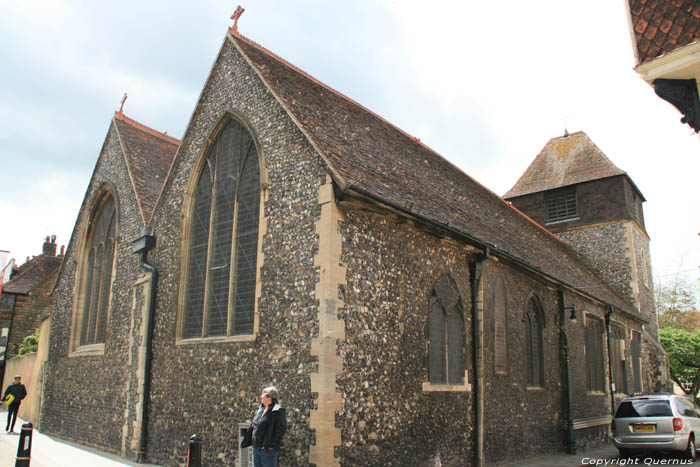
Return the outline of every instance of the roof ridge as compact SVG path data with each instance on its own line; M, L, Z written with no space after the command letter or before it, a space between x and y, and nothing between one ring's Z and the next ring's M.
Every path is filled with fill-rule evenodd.
M180 140L164 133L147 126L127 116L121 111L115 111L114 116L117 119L129 124L154 136L164 139L169 142L178 145L180 144Z
M358 102L320 80L316 78L292 63L268 49L257 42L243 35L239 32L229 28L229 32L234 36L245 41L255 47L298 72L310 80L369 113L397 130L418 144L422 146L446 160L447 160L436 151L421 141L419 137L410 134L375 112Z

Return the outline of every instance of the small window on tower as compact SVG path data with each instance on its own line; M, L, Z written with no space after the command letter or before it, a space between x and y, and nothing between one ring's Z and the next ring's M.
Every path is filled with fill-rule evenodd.
M639 219L639 207L638 198L636 194L633 194L633 200L634 214L635 218Z
M576 191L574 187L545 194L545 199L547 214L547 221L550 222L560 221L578 218Z

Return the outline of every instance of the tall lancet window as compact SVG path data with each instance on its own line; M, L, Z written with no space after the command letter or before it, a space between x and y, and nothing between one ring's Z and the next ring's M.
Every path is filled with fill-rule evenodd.
M231 119L220 132L208 150L204 161L198 173L191 206L186 263L187 269L181 335L182 339L252 334L254 330L254 311L259 219L260 189L260 172L257 148L251 135L241 123Z
M465 330L462 300L453 280L447 276L443 276L434 286L430 298L430 311L428 317L429 358L429 383L434 384L440 384L461 385L465 383L465 366L464 362Z
M543 336L544 320L543 311L539 302L534 296L528 301L525 319L526 352L527 366L527 385L531 387L544 387L543 341Z
M105 343L115 249L116 227L116 209L114 199L111 195L105 194L97 204L97 208L90 219L81 268L81 299L79 306L80 312L78 328L79 332L79 346L98 344Z

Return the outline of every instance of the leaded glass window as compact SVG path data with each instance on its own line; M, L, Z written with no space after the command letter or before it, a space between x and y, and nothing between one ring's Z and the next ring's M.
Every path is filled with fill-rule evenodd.
M260 193L260 173L257 149L250 133L237 121L231 120L224 127L208 150L202 167L197 175L197 183L193 195L187 262L187 280L185 286L184 311L181 338L194 338L249 334L253 333Z
M113 264L114 260L116 229L116 209L113 197L107 194L101 200L98 207L90 221L82 268L82 302L80 322L79 345L88 345L104 343L106 331Z
M543 312L537 300L533 297L528 302L525 320L526 330L526 349L527 371L527 385L533 387L542 387L544 383L543 354Z
M625 359L625 330L621 325L610 324L611 353L612 379L615 393L628 393L627 380L627 367Z
M587 366L587 390L601 392L605 391L605 376L603 346L603 326L602 321L591 317L587 319L585 330L585 346Z
M454 282L449 277L443 277L435 286L431 294L430 301L431 310L428 316L429 362L429 380L431 384L441 384L460 385L464 384L465 365L464 361L465 331L463 309L461 298Z

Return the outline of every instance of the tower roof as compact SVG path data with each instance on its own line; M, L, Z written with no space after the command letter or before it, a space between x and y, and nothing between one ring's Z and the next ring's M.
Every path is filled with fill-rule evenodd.
M579 183L620 175L627 175L624 171L615 166L584 132L580 131L560 137L553 138L549 141L514 185L503 197L510 198L572 185Z

